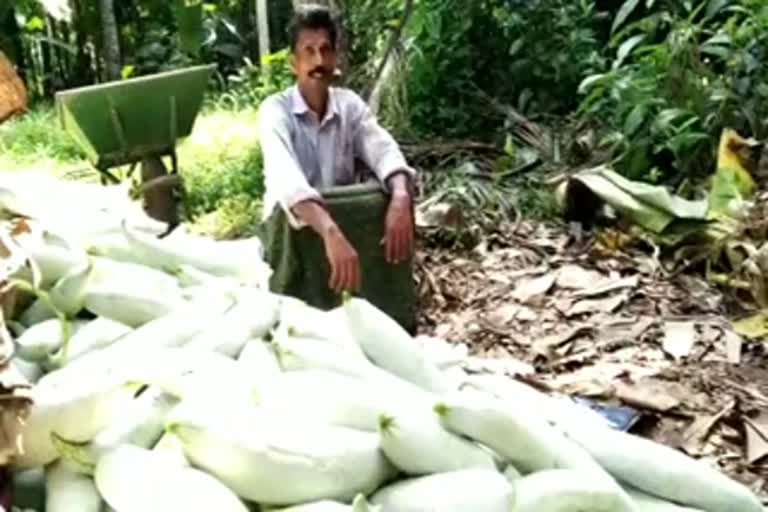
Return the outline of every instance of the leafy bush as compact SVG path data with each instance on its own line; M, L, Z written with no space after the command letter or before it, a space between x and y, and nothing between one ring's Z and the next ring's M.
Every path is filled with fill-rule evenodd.
M597 11L593 0L483 0L471 2L456 0L426 0L419 3L407 30L410 46L408 68L405 74L411 133L418 136L467 137L494 136L500 127L494 122L489 123L490 106L482 96L491 97L500 102L512 105L533 117L565 114L579 104L575 91L584 74L601 67L601 23L606 14Z
M283 91L294 82L294 76L290 64L290 52L287 48L274 53L264 56L260 66L254 65L247 60L245 65L238 69L237 72L228 77L230 85L228 91L216 97L216 108L226 108L236 111L252 108L256 110L263 100L272 94Z
M193 220L227 205L229 211L247 208L252 209L256 217L259 213L258 209L264 191L263 176L263 160L256 134L256 114L253 110L236 113L224 111L209 112L199 119L191 138L180 147L180 168L185 181L184 208L188 217Z
M594 1L588 0L527 0L511 0L506 8L497 8L496 15L508 43L503 47L508 48L508 67L504 66L509 80L502 85L511 89L518 100L513 103L521 113L534 117L542 115L564 115L570 113L579 103L575 92L584 75L601 68L605 64L600 52L605 42L602 30L604 22L609 19L608 13L597 9Z
M759 63L768 56L768 9L762 1L729 2L725 0L709 0L694 5L684 2L660 2L640 16L641 3L630 0L623 5L614 24L615 34L608 50L614 54L609 68L584 80L579 90L585 94L579 113L603 126L603 145L612 151L616 168L630 178L678 183L687 178L709 175L713 171L718 139L723 128L731 127L747 135L766 136L768 73ZM623 26L629 15L639 18Z

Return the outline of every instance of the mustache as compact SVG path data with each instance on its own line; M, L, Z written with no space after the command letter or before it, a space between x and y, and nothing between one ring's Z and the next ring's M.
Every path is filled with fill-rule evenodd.
M309 74L312 75L318 74L325 75L329 74L328 70L325 68L321 66L318 67L311 70Z

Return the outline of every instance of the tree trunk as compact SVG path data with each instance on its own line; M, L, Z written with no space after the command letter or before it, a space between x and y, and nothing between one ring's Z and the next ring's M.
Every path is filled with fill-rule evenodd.
M95 77L90 54L88 51L88 34L85 16L85 7L82 0L73 0L72 4L74 13L73 22L73 27L75 34L75 42L77 49L77 53L75 61L75 68L72 85L76 87L93 83Z
M55 91L53 86L55 75L55 67L53 61L53 49L50 43L41 40L38 44L41 51L43 68L42 74L43 78L43 94L47 95ZM46 34L50 39L51 35L51 16L45 16L45 24Z
M115 13L113 0L100 0L100 7L104 45L105 76L106 80L119 80L121 76L121 63L119 37Z
M255 0L256 6L256 15L258 31L259 47L259 54L261 58L270 53L269 15L268 9L267 0Z
M391 36L382 59L374 76L374 84L370 94L367 99L373 112L377 113L384 84L388 81L396 66L392 58L391 58L413 11L414 7L414 0L406 0L402 16L399 24L396 30L392 32Z

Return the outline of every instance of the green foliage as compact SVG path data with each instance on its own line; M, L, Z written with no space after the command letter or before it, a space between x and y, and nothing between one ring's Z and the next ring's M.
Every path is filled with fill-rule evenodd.
M261 151L255 145L248 150L234 152L222 153L223 161L216 161L215 156L210 154L205 160L197 161L186 166L184 171L185 185L185 208L189 216L194 217L213 211L232 198L243 197L253 201L259 201L264 191L262 170L263 166Z
M256 114L251 110L236 112L218 110L208 112L198 120L192 137L183 143L179 151L181 171L185 181L184 208L188 217L193 220L220 209L242 217L242 210L251 211L256 216L264 189L263 178L263 160L256 134Z
M344 23L348 33L348 45L347 54L348 64L347 75L344 79L346 86L360 90L369 89L372 85L378 62L390 38L391 32L399 26L404 6L404 0L359 0L353 3L349 2L348 9L345 15ZM370 27L379 27L374 31Z
M614 59L603 72L587 77L579 89L584 95L579 114L603 125L603 146L611 149L617 170L631 178L657 182L681 183L686 178L709 175L713 172L718 139L723 129L729 126L746 135L761 137L766 135L768 71L758 63L768 56L768 9L763 2L749 0L741 2L709 0L695 4L683 2L650 2L654 8L644 8L628 0L622 7L614 25L616 33L608 49ZM637 20L624 23L630 15L639 15Z
M409 64L406 74L406 85L411 131L414 135L452 137L493 135L496 130L495 122L489 123L489 104L476 93L480 91L500 102L512 105L533 117L568 113L578 102L575 91L584 74L602 66L600 28L604 15L597 11L592 0L511 0L486 0L471 2L455 0L426 0L419 3L407 31L410 43Z
M25 164L30 166L42 159L52 159L68 164L80 162L85 156L69 135L61 129L53 109L46 105L41 104L21 118L15 119L0 125L0 154L3 158L4 164L0 164L8 168L15 168Z
M565 115L578 105L578 98L574 93L584 75L603 67L605 60L600 54L603 44L600 25L607 19L607 13L598 11L593 0L577 0L553 1L552 0L514 1L508 9L496 9L496 17L503 28L504 42L499 41L508 51L505 87L511 87L514 93L512 104L522 113L534 117L542 115Z
M487 78L481 75L489 72L496 76L488 62L494 62L497 67L502 68L500 60L503 51L487 42L499 37L501 28L491 12L504 4L501 0L487 0L476 2L426 0L420 3L413 16L407 32L412 41L406 87L410 121L410 129L415 135L432 136L439 134L452 137L470 133L477 133L485 126L486 118L478 114L480 109L472 108L474 87Z
M273 94L284 90L294 83L294 76L290 64L290 51L286 48L263 58L260 66L254 66L249 61L234 74L229 77L230 89L224 94L218 97L218 101L221 106L227 105L236 111L246 108L257 108L264 99Z

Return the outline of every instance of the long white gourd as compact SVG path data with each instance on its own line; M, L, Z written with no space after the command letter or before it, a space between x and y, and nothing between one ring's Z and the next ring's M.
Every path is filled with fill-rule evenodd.
M530 409L517 409L511 405L478 392L463 391L443 398L436 408L443 424L448 430L475 440L487 446L503 456L524 473L550 469L577 469L605 474L588 453L566 437Z
M34 325L25 330L23 334L15 341L18 348L18 354L25 359L36 362L41 362L56 351L60 349L66 340L76 334L87 325L87 321L78 320L61 322L59 319L50 319Z
M232 358L238 357L245 345L252 337L251 333L253 329L251 327L253 317L262 314L258 311L249 311L237 304L220 318L215 320L208 326L190 340L186 345L192 348L220 353Z
M250 339L245 345L238 357L238 364L247 370L253 372L259 376L260 380L267 381L281 374L282 370L274 350L274 346L268 344L261 339Z
M364 495L358 495L350 506L336 501L326 500L284 508L262 508L266 512L380 512L380 507L370 506Z
M134 353L129 356L131 361L130 366L132 370L130 377L132 381L153 386L179 398L190 398L216 396L226 396L246 404L255 404L258 390L262 382L261 377L249 371L233 359L222 354L188 347L147 348L143 353Z
M579 406L564 399L557 399L539 391L528 385L503 375L482 374L484 375L474 375L464 378L461 387L463 389L486 392L507 403L509 407L515 407L520 410L535 410L550 423L554 425L572 425L578 423L590 428L610 428L608 421L597 413L588 408Z
M160 294L155 290L143 288L139 282L136 287L131 287L126 284L118 286L111 284L96 284L88 287L84 296L84 307L94 315L108 318L135 328L169 314L182 305L183 301L181 294Z
M343 304L350 332L368 358L378 366L429 391L441 393L455 389L454 383L427 359L416 342L398 323L366 300L346 295Z
M46 485L45 512L101 512L102 506L102 500L97 488L91 477L78 473L62 461L58 461L45 468Z
M349 376L362 378L373 371L374 365L364 358L337 345L322 340L309 338L298 338L283 334L277 334L273 339L276 355L283 371L306 370L316 369L332 371Z
M173 269L180 265L187 264L217 276L224 276L235 277L247 283L263 284L270 272L267 266L257 255L239 254L229 250L223 250L214 241L206 240L162 240L133 229L124 224L123 231L126 238L132 248L145 265L161 269Z
M725 475L721 472L674 449L637 436L613 430L597 431L575 428L567 430L567 435L580 445L612 475L623 482L649 494L708 512L763 512L761 503L748 488Z
M234 298L222 295L213 294L182 305L171 312L152 321L148 322L133 330L101 351L87 354L71 364L80 364L83 359L87 361L95 358L114 357L113 354L126 351L135 352L153 348L170 347L175 347L183 345L217 319L233 306ZM105 352L106 356L100 353Z
M633 501L637 512L702 512L701 510L687 507L683 507L662 499L650 495L625 485L623 488Z
M524 477L512 464L506 466L503 472L504 476L506 477L508 482L512 484L515 484Z
M63 277L51 290L49 295L54 307L61 312L68 316L72 316L78 313L83 307L83 298L86 287L93 272L94 266L89 259L86 264L77 267Z
M140 347L137 351L128 346L116 350L116 344L107 348L87 355L44 377L41 382L55 379L57 385L68 390L73 387L71 382L106 381L126 383L137 389L147 385L179 398L191 398L227 397L247 405L255 403L260 380L236 361L221 354L183 347Z
M106 258L115 261L130 263L141 263L141 260L126 239L120 227L109 231L91 235L84 240L84 248L89 255Z
M226 277L217 276L199 269L189 264L181 264L169 270L176 279L179 285L183 288L204 287L222 290L236 291L243 286L235 277Z
M574 470L547 470L528 475L515 483L514 504L511 509L512 512L571 512L578 511L601 512L637 512L634 503L616 482L593 473Z
M226 313L189 341L188 346L218 352L233 358L238 356L248 341L253 338L262 338L275 326L279 317L279 309L277 300L272 295L258 290L248 291L243 290L236 294L237 303Z
M299 370L281 373L270 379L265 379L258 391L258 398L260 407L285 414L293 414L298 418L305 417L335 425L348 427L376 433L382 415L412 411L417 412L430 409L430 401L418 394L408 393L399 393L393 386L370 379L352 377L326 370Z
M417 476L438 473L444 473L474 468L495 470L496 466L490 453L472 441L456 435L443 428L435 414L429 408L417 411L408 411L392 416L384 415L380 418L379 431L381 438L381 450L394 465L407 474Z
M513 494L512 487L500 473L491 470L469 469L402 480L377 491L370 500L373 505L380 505L382 512L423 512L428 511L451 512L509 512Z
M162 454L131 445L122 445L101 458L96 468L94 479L100 493L108 504L118 512L164 512L173 511L196 512L248 512L247 508L237 496L214 477L194 468L179 465L165 458Z
M66 351L62 348L52 355L46 363L48 367L58 368L88 353L108 346L134 329L126 325L104 317L99 317L88 322L75 332L70 339Z
M79 267L88 262L88 256L85 252L71 249L51 244L41 243L36 243L23 246L31 258L39 268L41 275L41 286L46 288L57 282L74 269Z
M66 379L57 380L54 372L41 379L35 389L33 404L21 430L23 453L13 462L16 467L26 468L47 464L57 459L59 455L52 441L53 432L67 439L77 442L84 442L90 440L110 424L129 403L135 390L112 378L90 378L86 374L78 380Z
M31 384L35 384L44 374L44 372L40 365L34 362L28 361L20 357L14 357L10 364L16 368L27 380Z
M101 256L91 256L94 267L92 279L97 283L141 283L146 286L159 291L166 290L173 291L179 288L176 277L170 273L166 272L134 262L121 261Z
M359 493L367 494L373 491L394 474L394 470L378 448L378 436L372 433L328 425L308 419L300 422L259 411L235 407L226 415L207 404L199 409L183 409L184 403L179 410L173 412L167 429L181 439L188 459L196 466L212 474L243 498L264 504L289 505L326 499L344 501L351 500Z
M284 507L262 507L260 510L264 512L353 512L353 508L349 505L338 501L328 500L317 501L283 508Z
M93 475L97 462L102 456L121 444L130 444L146 448L153 447L163 434L165 418L167 414L180 400L160 390L149 388L140 396L131 402L126 409L113 421L111 425L99 433L92 441L85 443L74 443L58 436L54 436L54 444L62 457L79 472L88 475Z
M182 443L176 436L166 431L157 443L152 447L152 451L160 454L170 461L182 466L190 466L189 462L185 455Z
M86 263L74 268L59 280L48 293L51 305L39 298L21 314L20 321L27 326L31 326L48 319L55 318L57 312L69 317L76 315L83 307L84 293L93 270L93 265L91 261L87 261Z
M345 312L343 307L338 307L329 311L324 311L298 301L288 301L283 305L280 320L281 327L285 328L287 333L291 336L301 338L320 339L365 357L360 345L355 341L350 331Z

